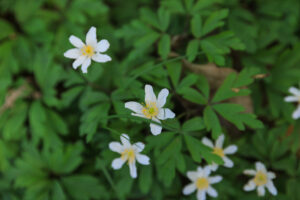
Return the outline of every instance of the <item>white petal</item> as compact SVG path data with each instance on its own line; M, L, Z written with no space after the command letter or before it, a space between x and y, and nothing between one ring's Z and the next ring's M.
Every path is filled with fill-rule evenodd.
M82 41L82 40L75 36L71 35L69 38L70 43L74 46L78 48L81 48L85 46L85 45Z
M294 87L290 87L289 90L289 92L295 95L296 96L300 96L300 90Z
M203 168L199 166L198 168L197 166L197 170L198 174L199 174L203 175L204 171L203 173Z
M192 193L196 190L196 185L193 183L189 183L191 184L186 185L183 190L183 194L186 195L188 195Z
M203 168L203 173L205 177L208 177L210 175L211 171L211 167L208 165Z
M156 97L154 93L153 88L151 85L145 85L145 102L147 103L156 102Z
M265 190L264 186L259 186L257 189L258 196L264 196L265 194Z
M158 119L163 120L167 119L171 119L175 117L175 113L173 113L170 109L166 108L161 108L159 111L159 113L157 117Z
M234 154L237 150L238 149L236 145L231 145L229 146L224 149L224 153L227 154Z
M152 123L150 123L150 129L152 134L155 135L159 135L161 133L162 129L162 127L156 124ZM155 119L151 119L154 121L160 123L160 121L154 118Z
M261 171L265 173L267 172L267 171L264 164L260 162L256 162L255 165L256 165L256 169L257 171Z
M126 102L125 104L125 108L129 109L135 112L135 113L142 114L142 112L143 106L139 103L131 101L130 102Z
M99 52L104 52L108 50L106 49L108 49L110 45L108 41L105 39L101 40L101 41L97 43L96 51Z
M247 175L251 175L255 176L257 172L254 170L250 169L248 170L244 170L243 173Z
M93 60L100 63L104 63L110 61L111 61L111 57L105 54L103 54L97 53L93 55L92 58Z
M87 73L87 69L90 65L91 64L91 60L92 59L88 58L83 62L81 69L83 73Z
M96 28L95 27L91 27L88 32L86 36L86 44L88 45L92 45L90 46L96 47L97 45L96 30Z
M196 171L189 171L187 172L187 176L191 181L195 181L198 177L198 172Z
M216 171L218 169L218 165L216 163L212 163L210 166L211 171Z
M65 52L64 55L65 57L73 59L78 58L81 54L80 50L76 48L72 48L74 49L71 49Z
M147 119L150 119L148 118L143 114L131 113L132 116L135 116Z
M277 196L277 190L274 185L272 181L268 181L268 183L266 185L267 188L271 194L275 196L276 194Z
M197 200L205 200L206 198L206 194L205 190L198 190L197 193Z
M217 197L218 195L217 191L213 188L210 186L207 190L208 195L212 197Z
M74 69L77 69L81 64L82 66L83 62L88 58L85 56L81 56L77 58L73 63L74 64L72 64Z
M137 171L136 167L135 162L131 162L133 163L129 163L130 174L132 178L136 178L137 176Z
M300 118L300 104L295 111L294 111L292 115L293 119L295 119L295 120L299 118Z
M275 173L271 172L267 172L267 175L268 179L272 179L276 178L276 177Z
M203 137L202 142L203 144L209 147L214 148L214 146L211 140L205 137Z
M216 142L216 147L221 148L223 147L224 139L225 138L224 134L223 134L219 136Z
M145 144L141 142L136 142L138 143L134 143L134 147L135 149L138 153L142 151L143 151L144 147L145 149Z
M248 182L244 187L243 189L246 191L251 191L255 189L256 187L256 185L253 180L252 180L248 181Z
M164 88L166 89L162 89L158 95L157 102L157 106L161 108L162 107L165 105L167 97L169 94L169 93L168 89Z
M224 166L228 168L232 168L234 165L233 161L229 159L229 158L225 156L224 158L223 156Z
M127 160L124 160L120 158L117 158L113 160L112 164L112 168L116 170L121 168L126 161Z
M122 135L121 133L120 139L125 148L127 148L131 146L130 139L128 135L124 133Z
M118 142L113 142L109 143L109 146L110 150L115 151L113 152L121 153L123 150L123 146Z
M139 154L136 154L136 158L139 163L143 165L149 165L150 163L150 158L148 156L141 154L137 153Z
M298 102L299 101L299 97L293 96L288 96L284 98L284 101L287 102Z
M213 176L208 178L210 183L210 184L214 184L219 182L222 181L222 176Z

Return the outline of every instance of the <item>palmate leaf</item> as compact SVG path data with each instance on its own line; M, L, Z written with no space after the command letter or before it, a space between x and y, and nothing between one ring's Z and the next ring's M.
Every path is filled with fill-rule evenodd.
M172 181L175 177L175 172L177 167L181 171L185 168L185 164L181 162L180 164L181 159L178 162L178 157L181 153L182 142L181 137L175 137L164 149L162 152L157 155L156 154L157 159L156 166L157 164L158 176L159 180L161 180L164 184L167 187L171 185Z
M204 23L202 31L202 34L203 36L217 28L222 26L226 23L223 21L222 20L228 16L228 9L221 9L223 10L216 11L212 13Z
M229 74L217 91L214 96L212 100L213 103L218 102L237 96L242 96L249 95L250 91L249 89L242 88L240 87L246 86L250 84L254 81L253 77L254 75L259 73L259 69L255 68L245 68L237 75L233 73ZM238 89L238 91L234 91L233 89Z
M252 128L258 129L256 128L262 128L263 126L262 122L256 119L255 115L247 113L243 113L244 109L243 107L237 104L222 103L224 104L219 104L211 106L219 113L219 114L227 120L234 124L239 130L245 130L245 124Z
M209 62L214 62L218 65L224 65L225 63L225 59L223 55L224 55L230 52L230 49L239 50L244 50L245 46L244 45L238 38L234 36L233 32L229 31L227 31L206 38L200 41L201 48L202 48L208 58Z
M80 131L80 135L82 136L86 135L86 141L89 142L91 141L98 128L100 124L99 123L106 125L107 121L107 119L105 119L108 115L109 110L111 105L108 103L101 103L103 104L98 104L90 108L82 115L81 120Z
M204 110L204 122L208 131L212 131L212 135L214 139L216 139L221 135L222 129L218 117L214 111L211 106L207 106Z
M201 158L204 158L207 162L211 164L213 162L219 164L223 164L223 162L222 158L212 153L212 149L204 145L197 139L191 136L187 135L185 135L184 138L189 151L192 157L195 162L201 162Z

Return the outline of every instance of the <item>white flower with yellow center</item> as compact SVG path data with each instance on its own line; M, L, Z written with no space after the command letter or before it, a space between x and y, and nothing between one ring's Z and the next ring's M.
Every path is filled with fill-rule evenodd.
M213 197L217 197L218 195L217 191L210 185L220 182L223 178L220 176L214 176L210 177L211 170L210 166L207 166L203 168L199 167L198 166L197 171L191 171L187 172L187 177L193 182L189 184L184 187L183 192L184 195L188 195L192 193L197 190L197 199L200 200L205 200L206 198L206 192L209 196Z
M136 161L141 164L144 165L148 165L150 164L149 160L150 160L148 156L140 154L140 152L144 149L145 145L143 143L139 142L135 143L136 144L131 145L129 136L126 134L122 134L120 137L121 143L117 142L112 142L109 144L109 148L113 151L118 153L122 155L120 156L122 157L114 159L112 163L112 168L116 170L121 168L125 162L127 162L129 166L130 174L132 178L136 178L137 176Z
M213 149L213 153L219 156L223 159L224 163L223 166L228 167L226 168L231 168L235 165L234 164L226 155L234 154L238 149L236 145L231 145L225 148L223 148L223 145L225 137L223 133L222 136L221 134L217 139L215 145L213 145L213 142L209 139L205 137L202 139L202 143L212 148ZM219 166L215 163L214 162L211 166L212 171L216 171L218 167Z
M104 39L98 42L97 43L96 33L96 29L95 27L91 27L88 32L86 36L86 44L83 43L78 37L74 36L73 35L69 37L69 40L76 48L71 49L65 52L64 55L65 57L73 59L77 59L73 62L73 68L76 69L81 65L82 66L81 68L83 73L87 73L87 69L91 63L91 60L102 63L106 62L111 61L111 57L105 54L100 54L106 51L109 47L110 45L108 41Z
M125 108L127 108L135 112L136 113L132 113L132 115L144 118L150 119L157 123L160 123L160 120L164 120L175 117L175 115L171 110L167 108L163 108L166 102L167 96L168 96L169 92L166 88L161 90L157 98L153 91L153 89L151 85L145 85L145 101L146 105L144 105L144 106L139 103L131 101L132 102L126 102L125 104ZM150 123L150 127L152 135L157 135L161 133L162 128L159 124Z
M274 179L277 177L276 176L273 172L267 171L263 163L259 162L257 162L255 163L256 167L256 170L248 169L250 170L244 170L244 174L254 176L254 178L250 180L249 181L244 187L244 190L247 191L251 191L256 189L257 187L258 196L264 196L265 194L265 186L273 196L277 195L277 190L274 185L272 179Z
M297 102L298 104L297 108L293 113L292 115L293 119L297 119L300 118L300 90L294 87L290 87L292 88L289 88L289 92L294 95L292 96L288 96L284 98L285 102Z

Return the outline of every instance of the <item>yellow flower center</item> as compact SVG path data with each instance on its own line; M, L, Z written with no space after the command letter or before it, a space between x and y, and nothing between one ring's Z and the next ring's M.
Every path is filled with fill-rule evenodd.
M125 160L128 159L128 163L133 163L135 159L135 151L131 148L127 148L129 149L125 149L121 154L121 159Z
M146 106L143 107L142 112L146 117L147 118L151 119L152 118L157 116L159 112L159 111L156 105L156 102L150 102L152 103L147 103Z
M267 182L267 177L266 173L262 172L263 171L258 171L255 176L254 181L254 183L258 186L265 185Z
M224 152L222 148L215 147L213 150L213 153L221 157L224 157L225 153L224 155Z
M81 50L83 55L90 57L92 57L94 54L94 48L92 46L88 45L84 46Z
M205 178L201 177L203 178L198 178L196 182L196 185L197 189L202 190L207 189L209 186L209 182L207 178Z

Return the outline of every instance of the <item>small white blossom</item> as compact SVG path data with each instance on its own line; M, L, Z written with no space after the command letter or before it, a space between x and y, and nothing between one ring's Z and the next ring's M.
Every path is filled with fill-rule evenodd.
M127 108L135 112L136 113L132 113L133 116L136 116L144 118L150 119L157 123L160 123L160 120L164 120L175 117L175 115L171 110L167 108L163 108L166 102L167 97L169 93L168 89L162 89L158 95L158 98L156 98L151 85L145 85L145 101L146 105L144 106L139 103L131 101L125 103L125 108ZM161 133L162 127L159 125L152 123L150 123L150 127L152 135L157 135Z
M289 92L294 96L289 96L285 97L284 101L287 102L297 102L298 104L298 105L296 109L293 113L292 115L293 119L297 119L300 118L300 90L294 87L290 87L292 88L289 88Z
M275 173L269 171L269 173L266 169L263 163L259 162L257 162L255 163L256 167L256 170L248 169L250 170L244 170L244 174L254 176L254 178L248 181L248 183L244 186L244 190L247 191L251 191L257 189L258 196L264 196L265 194L265 186L273 196L277 195L277 190L274 185L272 179L275 179L276 177Z
M217 197L218 195L217 191L210 185L220 182L223 178L220 176L209 176L211 172L211 170L210 166L207 166L203 168L199 167L198 166L197 171L188 171L187 173L187 177L193 182L189 184L184 187L183 192L184 195L188 195L192 193L197 190L197 200L205 200L206 198L206 192L209 196L213 197Z
M148 156L139 153L143 151L143 150L145 146L143 143L139 142L135 143L136 144L131 145L129 136L126 134L122 134L120 137L121 143L117 142L112 142L109 144L109 148L113 151L118 153L122 155L120 156L122 157L114 159L112 163L112 168L116 170L121 168L126 161L128 161L129 168L131 177L136 179L137 175L136 161L141 164L144 165L148 165L150 164L149 160L150 160Z
M213 153L219 156L223 159L224 163L223 167L224 166L228 168L232 168L234 165L233 161L229 159L226 155L234 154L238 149L236 145L231 145L225 148L223 148L223 145L225 137L223 133L222 135L221 134L217 139L215 145L213 145L213 142L209 139L205 137L202 139L202 143L209 147L213 148ZM211 166L212 171L216 171L218 167L219 166L215 163L214 162Z
M73 68L76 69L81 65L81 68L83 73L87 73L87 69L91 63L91 60L102 63L106 62L111 61L111 57L105 54L101 54L104 52L108 49L110 45L108 41L104 39L98 42L97 43L96 33L96 29L95 27L91 27L88 32L86 36L86 44L82 42L82 40L77 37L73 35L69 37L69 40L76 48L71 49L65 52L64 55L65 57L73 59L77 59L73 62Z

